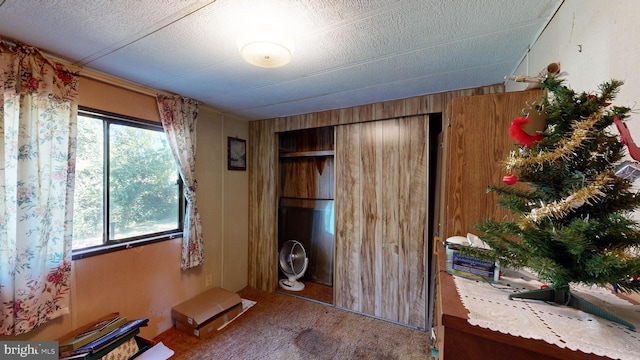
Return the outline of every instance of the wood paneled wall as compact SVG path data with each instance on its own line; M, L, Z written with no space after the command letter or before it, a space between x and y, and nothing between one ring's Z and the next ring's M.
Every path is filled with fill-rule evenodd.
M287 131L355 123L441 112L446 113L446 103L455 97L486 94L503 92L505 87L501 84L484 87L434 94L326 111L251 122L248 148L249 182L249 285L265 291L275 291L277 284L277 209L278 190L277 169L278 160L277 133Z
M318 199L334 199L334 127L317 128L292 131L279 134L279 149L280 153L279 166L279 197Z
M347 125L336 127L336 194L340 194L336 199L336 257L334 290L336 306L425 329L427 247L425 247L427 202L427 165L428 115Z
M277 285L277 248L278 244L277 237L277 196L276 192L277 180L276 166L278 155L277 137L274 131L274 122L266 121L258 121L250 124L249 129L248 163L249 167L249 249L248 253L249 261L248 285L264 290L274 291Z
M334 158L329 156L315 157L285 158L280 159L279 169L280 181L279 196L283 197L317 199L334 199Z
M271 119L254 121L250 125L256 122L274 122L274 131L279 132L355 123L434 113L444 113L448 102L454 98L466 96L500 93L504 91L504 84L497 84L488 86L413 97L409 98L362 105L352 107Z

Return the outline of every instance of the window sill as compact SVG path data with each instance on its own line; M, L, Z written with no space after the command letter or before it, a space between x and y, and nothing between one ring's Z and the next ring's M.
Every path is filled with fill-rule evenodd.
M72 251L72 260L77 260L99 255L133 248L173 239L180 238L183 236L182 231L170 234L164 234L159 236L119 243L75 250Z

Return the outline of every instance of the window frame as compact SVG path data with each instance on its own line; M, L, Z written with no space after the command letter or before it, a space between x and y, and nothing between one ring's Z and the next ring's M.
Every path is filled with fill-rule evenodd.
M105 175L103 181L103 244L72 250L72 260L75 260L150 244L183 237L186 202L184 195L184 184L179 173L178 165L176 163L176 172L179 192L178 229L174 229L114 240L109 238L108 220L110 209L109 200L110 196L109 177L109 125L113 124L124 126L130 126L143 129L164 132L162 125L158 122L129 116L82 106L78 106L78 116L97 118L103 121L103 135L104 139L103 150L103 166Z

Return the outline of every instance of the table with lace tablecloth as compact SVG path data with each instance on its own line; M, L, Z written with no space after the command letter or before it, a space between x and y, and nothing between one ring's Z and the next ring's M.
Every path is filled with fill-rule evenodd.
M617 359L640 359L640 333L630 330L625 326L567 306L535 300L509 299L509 294L540 288L543 284L537 281L533 275L525 271L505 271L501 280L495 283L455 277L455 282L461 301L469 312L468 319L470 324L507 334L532 339L538 339L560 347ZM603 309L640 329L640 306L631 303L617 296L606 288L571 285L571 293Z
M445 259L439 257L438 298L441 307L438 321L443 338L440 359L496 359L506 357L513 359L640 359L640 305L632 302L606 288L571 285L572 293L636 327L636 331L631 331L624 325L562 305L535 300L509 299L509 294L541 288L544 284L540 283L533 274L524 270L516 271L504 271L502 279L495 283L456 276L446 273Z

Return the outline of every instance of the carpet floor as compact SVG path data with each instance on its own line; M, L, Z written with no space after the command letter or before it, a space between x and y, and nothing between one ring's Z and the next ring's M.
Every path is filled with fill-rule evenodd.
M430 341L427 333L388 322L341 310L325 305L282 294L266 292L250 288L246 288L239 292L241 298L258 302L238 318L220 331L199 339L172 328L157 336L154 340L161 341L176 353L170 360L193 359L244 359L403 359L428 359L430 354Z

